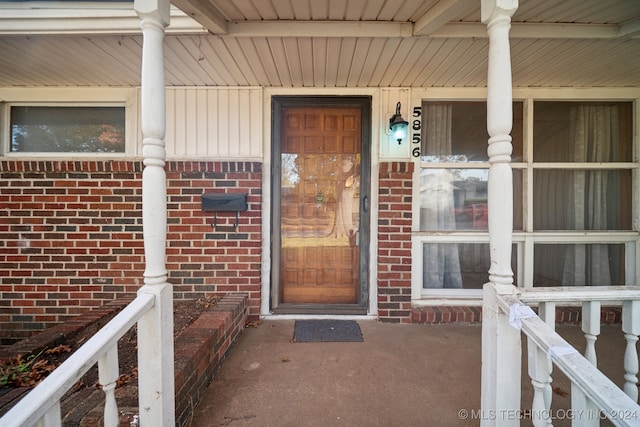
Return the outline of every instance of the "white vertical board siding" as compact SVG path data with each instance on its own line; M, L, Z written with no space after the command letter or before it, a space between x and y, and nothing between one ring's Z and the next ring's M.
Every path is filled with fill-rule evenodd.
M205 122L208 125L206 137L206 141L207 153L219 153L218 147L219 143L218 130L220 126L218 122L218 96L207 96L206 113L206 118ZM202 92L208 95L208 91L204 91Z
M234 143L229 139L229 122L230 118L229 111L229 91L223 89L210 94L217 99L217 106L216 108L217 116L210 116L210 121L218 123L217 134L212 134L214 145L211 147L217 147L216 153L222 157L229 157L230 145Z
M184 129L185 131L185 139L182 144L177 141L177 145L182 145L184 148L184 156L198 156L197 143L197 129L200 122L198 119L193 123L189 122L191 118L198 117L196 89L188 89L184 91L184 99L183 103L184 111L182 115L185 125Z
M202 153L208 155L209 152L208 147L208 136L209 122L206 120L198 120L196 124L196 141L195 148L197 153ZM208 95L207 91L196 91L196 111L206 111L208 104Z
M247 126L240 126L241 131L240 135L241 141L250 141L252 142L239 145L239 155L242 157L253 157L258 156L262 157L263 153L262 149L263 145L261 137L263 133L262 100L262 92L258 90L253 90L249 91L242 91L240 94L240 112L246 112L244 115Z
M167 131L165 141L168 158L213 159L262 159L262 89L258 88L167 88Z
M389 135L389 122L391 117L395 112L397 102L401 102L401 113L403 118L410 123L412 107L410 103L411 99L411 91L407 88L392 88L381 90L381 110L379 122L380 126L381 143L380 150L380 158L385 160L398 159L405 160L410 159L411 133L411 129L406 139L400 144Z
M172 156L175 156L175 138L174 136L176 132L174 114L175 116L175 92L172 90L166 90L166 112L167 120L166 118L165 141L165 149L167 153L172 153ZM141 155L142 152L141 147L140 147L138 151ZM141 146L142 136L141 135L138 140L140 141Z

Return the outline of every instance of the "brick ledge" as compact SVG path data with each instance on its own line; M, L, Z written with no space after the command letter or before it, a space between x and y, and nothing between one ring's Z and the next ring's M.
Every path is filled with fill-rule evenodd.
M225 296L193 322L174 342L175 378L175 403L176 425L180 427L188 425L194 409L220 366L247 323L248 295L241 293L233 293ZM128 304L131 299L120 299L81 315L70 325L62 324L51 331L37 336L25 343L18 344L15 348L7 348L1 356L12 357L15 351L24 352L27 346L31 349L49 346L53 343L62 342L67 337L80 333L82 329L97 330ZM104 395L101 390L89 391L90 396L85 396L88 405L78 405L65 412L65 425L90 426L101 425L104 409ZM0 401L0 416L31 389L24 387L3 395ZM128 423L137 412L137 408L129 406L127 401L119 409L121 413L121 421ZM64 406L69 405L69 402L61 402ZM137 384L130 386L137 388Z
M482 320L482 306L421 306L411 308L411 322L418 324L479 324ZM580 324L582 316L582 312L581 307L556 307L556 324ZM622 315L621 307L617 306L603 306L601 312L601 322L604 324L617 324L621 323ZM533 311L538 311L535 307Z

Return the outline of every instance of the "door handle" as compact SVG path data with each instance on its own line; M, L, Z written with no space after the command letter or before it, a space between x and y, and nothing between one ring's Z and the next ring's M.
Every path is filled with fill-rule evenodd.
M369 200L368 196L365 195L363 198L363 211L366 213L368 213L369 209Z

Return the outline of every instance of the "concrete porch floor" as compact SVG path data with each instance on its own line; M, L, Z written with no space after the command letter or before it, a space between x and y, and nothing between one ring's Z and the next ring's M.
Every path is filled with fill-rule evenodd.
M292 343L294 320L268 320L256 328L245 329L194 412L192 427L231 426L479 426L481 353L481 327L477 325L465 326L443 325L406 325L382 323L372 320L359 321L365 342L355 343ZM619 385L623 382L622 360L625 342L619 325L602 325L602 333L596 345L599 367ZM570 407L570 382L557 370L553 376L554 400L554 426L572 425L565 409ZM559 326L558 331L582 352L584 339L578 326ZM532 390L526 370L526 348L523 352L523 408L531 408ZM531 420L525 418L521 425L531 425ZM509 417L519 414L504 414Z

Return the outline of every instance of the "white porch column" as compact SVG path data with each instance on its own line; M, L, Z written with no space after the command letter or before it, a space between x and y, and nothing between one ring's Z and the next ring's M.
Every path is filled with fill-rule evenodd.
M512 149L510 132L512 128L512 83L509 39L510 19L518 6L518 0L482 0L482 20L487 26L489 38L488 75L487 84L487 129L489 136L488 156L490 164L488 184L488 198L491 265L489 271L489 279L493 284L513 284L513 273L511 269L511 255L513 216L513 195L512 172L510 164Z
M489 44L487 91L487 128L489 136L488 154L490 165L488 183L488 196L490 251L489 283L485 285L483 305L481 411L481 426L518 426L520 421L504 415L520 409L521 353L521 332L508 323L508 313L502 313L497 305L496 300L500 295L507 296L517 291L513 286L513 273L511 269L511 255L513 216L513 191L511 161L512 146L510 133L512 128L512 84L509 39L510 21L518 6L518 0L482 0L482 22L487 25Z
M144 275L145 284L138 293L152 293L155 298L155 306L138 321L138 353L140 422L142 426L175 426L173 326L173 287L168 283L165 265L167 213L165 160L166 156L164 143L166 118L163 40L165 27L169 25L170 0L135 0L134 5L136 12L140 18L143 37L141 83L141 125L143 137L142 153L144 158L142 186L143 229L146 266Z

